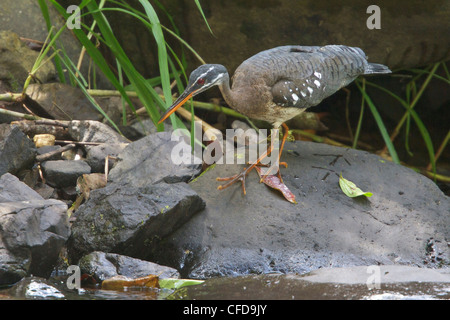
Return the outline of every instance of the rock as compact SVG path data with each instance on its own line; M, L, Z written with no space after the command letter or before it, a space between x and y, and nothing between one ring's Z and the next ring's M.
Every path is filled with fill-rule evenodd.
M394 283L420 282L425 283L450 283L450 270L446 269L434 269L413 267L409 266L393 265L388 265L376 266L360 266L344 268L326 268L315 270L302 276L302 280L317 283L330 283L353 284L358 284L367 285L370 274L378 277L379 284ZM374 285L375 282L368 282Z
M171 157L172 152L174 148L180 142L171 140L171 132L158 132L160 133L151 134L141 139L131 143L118 155L118 161L110 172L108 179L114 181L138 187L162 181L169 183L186 182L198 175L201 171L201 162L199 159L199 164L175 164Z
M49 300L62 299L66 299L66 297L60 288L58 289L55 284L42 277L31 276L22 279L14 285L14 286L7 290L9 296L16 299Z
M82 274L88 274L94 277L99 282L115 276L120 275L130 278L137 278L150 275L157 275L161 278L179 278L179 274L177 270L172 268L158 265L154 263L117 254L107 253L96 251L82 257L79 262L80 269Z
M30 84L26 90L26 94L43 108L48 115L55 119L64 120L101 120L102 116L96 109L81 90L68 84L58 83L46 83L42 84Z
M44 200L40 195L13 176L7 173L0 177L0 285L9 284L16 282L26 275L31 274L45 277L49 276L61 250L69 235L69 227L66 213L67 205L60 201L52 199Z
M30 49L19 39L19 35L10 31L0 31L0 79L7 80L15 92L20 91L39 54L40 53ZM46 82L54 78L56 74L54 66L50 63L46 63L37 71L36 76L41 82Z
M117 157L120 152L128 145L124 143L116 144L109 144L105 143L95 146L91 146L87 152L86 159L87 162L91 168L93 172L97 172L101 173L105 172L105 160L107 156ZM109 168L112 168L116 160L109 159Z
M292 274L283 275L277 274L242 276L244 277L218 278L209 279L200 285L187 287L171 295L171 299L198 300L204 299L219 300L320 300L326 299L331 300L431 300L448 300L450 296L448 289L450 281L450 274L445 270L400 266L364 266L344 268L328 268L320 269L304 275ZM375 274L373 270L377 273L378 287L374 286L371 277Z
M34 187L33 189L43 198L46 199L52 198L56 198L55 189L44 183L38 182Z
M14 174L20 170L31 166L34 160L36 151L33 142L15 126L11 126L8 124L0 124L0 176L7 172Z
M91 168L85 161L81 160L52 160L50 161L45 161L41 163L41 167L43 171L45 179L51 186L56 187L62 187L75 186L78 177L91 172Z
M22 182L15 176L8 173L6 173L0 176L0 186L2 186L0 189L0 203L9 202L35 200L42 200L43 198L35 191Z
M57 150L61 148L61 146L57 145L52 145L50 146L45 146L38 148L37 149L37 155L41 155L44 154ZM57 153L53 155L47 160L61 160L61 153Z
M69 133L73 140L83 142L88 142L107 143L112 144L129 143L128 139L122 136L113 129L107 125L97 121L88 121L90 120L80 121L75 120L70 122L68 129ZM86 146L87 150L90 146Z
M192 217L195 213L204 208L204 201L184 183L170 184L161 183L138 188L125 185L121 182L111 183L104 188L91 191L89 200L81 206L74 214L75 220L72 225L72 233L67 245L70 260L77 262L82 256L94 251L101 251L121 254L145 260L151 255L151 251L155 249L155 244L166 237Z
M260 183L255 172L251 172L246 181L247 195L243 196L240 182L224 190L217 190L216 177L230 176L242 171L242 165L216 165L214 169L206 172L190 185L206 203L205 210L196 215L160 245L160 250L151 258L154 262L176 268L184 278L206 278L217 276L278 272L289 273L302 273L321 268L381 264L400 264L427 267L448 267L450 263L450 248L447 243L450 236L450 201L431 180L405 167L394 164L370 153L315 143L298 141L286 144L282 160L289 164L288 168L281 168L284 182L295 195L298 204L294 205L286 201L280 193ZM339 189L338 178L339 173L362 189L374 193L371 198L349 198Z

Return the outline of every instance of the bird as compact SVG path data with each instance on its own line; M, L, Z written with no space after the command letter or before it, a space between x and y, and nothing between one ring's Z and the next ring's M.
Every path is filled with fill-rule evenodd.
M225 101L231 108L250 118L267 121L275 130L283 126L284 132L279 150L278 163L288 165L279 161L289 129L285 122L298 115L310 107L318 105L321 101L352 82L360 75L387 74L392 72L387 66L381 64L368 62L366 54L361 48L342 45L308 46L294 45L285 45L262 51L252 56L240 64L235 70L230 88L230 78L227 70L222 64L204 64L191 72L186 89L165 112L157 123L161 123L192 97L214 86L218 86ZM229 182L217 188L224 189L240 180L245 195L245 179L249 172L274 150L273 145L254 162L240 173L230 177L216 179ZM278 168L278 175L281 181L281 176Z

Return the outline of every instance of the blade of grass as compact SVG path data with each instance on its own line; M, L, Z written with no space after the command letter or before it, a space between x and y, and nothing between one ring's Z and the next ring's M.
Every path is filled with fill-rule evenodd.
M431 165L433 173L436 173L436 165L434 149L432 141L428 131L420 118L415 111L416 110L410 109L410 113L414 120L419 130L426 145L427 150L429 155Z
M370 110L377 124L386 146L388 148L390 155L395 163L400 164L400 161L394 146L390 138L386 128L379 113L377 109L367 94L362 88L358 81L356 82L355 82L358 88L362 94Z
M97 66L107 78L111 83L121 94L127 102L132 110L134 110L133 104L122 87L112 71L109 66L105 59L96 46L95 46L81 29L75 29L71 30L75 35L82 45L86 50ZM58 3L54 0L49 0L58 12L66 19L69 17L64 8ZM80 5L80 9L88 3L90 1L82 1L84 2Z
M166 46L163 33L160 23L159 19L154 9L150 3L146 0L140 0L141 5L143 6L149 20L152 25L151 31L155 40L157 44L158 54L158 61L161 79L162 86L166 104L166 110L172 103L172 97L170 85L170 81L168 63L168 58L167 53Z
M44 19L46 23L48 33L49 32L51 31L52 25L49 12L48 7L45 1L46 0L38 0L39 5ZM59 57L60 56L55 56L54 59L55 68L56 68L59 80L62 83L66 83L66 81Z
M194 0L197 7L199 11L202 16L203 20L204 20L206 25L207 25L209 32L214 36L215 36L211 29L207 20L202 9L201 5L199 0Z
M361 102L361 106L360 113L356 130L353 140L352 148L355 149L356 149L359 137L362 124L363 117L365 105L364 103L365 101L364 97L362 97ZM362 90L366 91L366 82L364 78L362 80Z

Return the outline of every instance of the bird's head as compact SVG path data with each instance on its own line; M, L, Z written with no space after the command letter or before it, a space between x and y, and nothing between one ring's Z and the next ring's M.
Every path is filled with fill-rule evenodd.
M204 64L199 67L193 71L190 75L188 84L185 90L175 102L166 111L161 117L158 123L161 123L180 107L188 100L192 97L210 88L215 85L218 85L227 78L224 76L228 75L226 68L224 66L217 64Z

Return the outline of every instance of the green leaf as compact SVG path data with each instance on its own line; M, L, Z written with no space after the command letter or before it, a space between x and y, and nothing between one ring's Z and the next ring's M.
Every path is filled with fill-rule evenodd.
M169 289L177 289L188 286L201 284L205 281L201 280L185 279L165 278L167 279L159 279L159 284L160 288Z
M339 179L339 184L340 186L342 191L349 197L355 197L362 196L371 197L373 194L370 192L365 192L360 189L352 182L344 178L343 177L341 173Z

